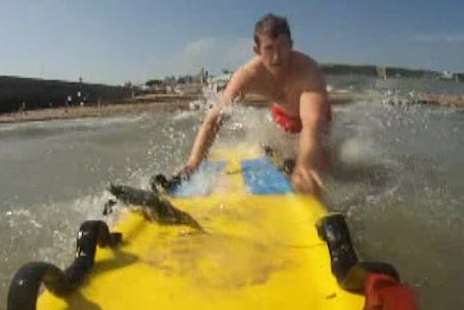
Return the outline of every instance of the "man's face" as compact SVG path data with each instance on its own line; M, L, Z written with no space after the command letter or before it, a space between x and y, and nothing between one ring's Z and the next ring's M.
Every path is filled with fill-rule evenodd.
M261 57L264 64L273 74L279 74L285 71L288 67L290 58L291 50L291 41L287 35L281 34L275 38L265 35L259 35L259 47L255 45L255 52Z

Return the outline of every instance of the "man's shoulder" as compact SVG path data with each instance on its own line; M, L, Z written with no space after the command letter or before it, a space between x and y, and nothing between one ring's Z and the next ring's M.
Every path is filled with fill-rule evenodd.
M239 82L241 84L247 84L256 78L263 70L263 65L261 61L258 57L254 57L249 61L238 68L234 73L232 77L232 80Z
M256 81L256 77L260 71L261 61L255 57L249 61L236 69L228 83L226 89L226 93L229 93L230 97L233 98L240 93L242 95L248 92L254 88L254 82Z
M308 55L296 50L292 50L295 67L296 68L303 69L304 71L308 71L308 70L315 73L320 71L318 63L311 57Z
M296 78L299 82L300 87L314 89L325 88L325 80L321 70L318 64L314 59L307 55L301 52L297 51L293 51L294 59L294 70Z
M263 71L264 67L264 66L260 57L256 56L255 56L246 63L239 69L242 70L243 74L250 75L254 75L259 74L259 72Z

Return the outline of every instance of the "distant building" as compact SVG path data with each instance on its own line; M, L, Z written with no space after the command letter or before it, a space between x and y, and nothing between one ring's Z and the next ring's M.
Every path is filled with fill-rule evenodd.
M464 73L456 73L455 76L456 81L459 82L464 81Z
M214 92L218 92L224 89L227 85L232 76L232 73L224 73L224 74L217 76L208 78L208 88Z
M445 79L450 80L455 79L454 73L453 73L449 71L443 71L441 77L443 79Z
M207 83L208 78L208 74L209 74L207 70L206 70L202 67L200 72L199 75L199 81L203 86L206 82Z

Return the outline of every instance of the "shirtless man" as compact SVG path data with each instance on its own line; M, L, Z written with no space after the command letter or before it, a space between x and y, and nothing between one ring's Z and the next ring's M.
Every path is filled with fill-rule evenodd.
M323 146L325 145L331 119L331 109L327 98L325 81L315 61L302 53L292 49L292 39L288 24L285 18L269 14L256 23L254 39L255 43L254 50L256 56L234 73L221 97L222 104L232 104L237 97L241 97L247 93L253 93L265 96L272 102L271 108L273 119L284 131L299 134L298 152L291 178L292 185L297 192L319 194L321 183L319 171L324 155ZM196 136L189 159L182 172L188 174L197 168L206 155L221 125L222 113L221 105L215 105L208 113Z

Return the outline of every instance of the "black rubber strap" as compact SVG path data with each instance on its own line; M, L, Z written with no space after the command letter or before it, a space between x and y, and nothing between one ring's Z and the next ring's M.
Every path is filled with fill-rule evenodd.
M97 245L104 247L108 246L113 247L120 243L123 236L119 233L110 233L108 227L104 221L86 221L81 226L78 235L77 242L76 257L72 264L64 271L52 264L41 262L34 262L23 265L15 274L10 284L8 295L7 310L35 310L39 291L41 284L44 284L49 291L58 296L65 296L77 288L93 267Z

